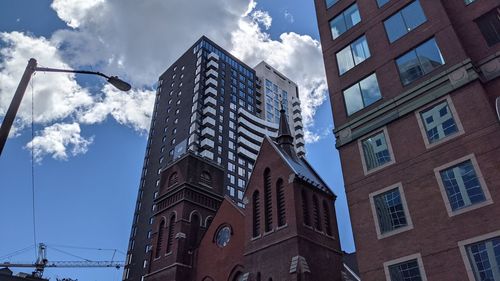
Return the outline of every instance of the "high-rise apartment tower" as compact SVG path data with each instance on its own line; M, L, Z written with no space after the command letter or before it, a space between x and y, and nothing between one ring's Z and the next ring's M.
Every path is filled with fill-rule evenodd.
M315 0L316 11L335 125L336 146L339 150L356 246L359 268L362 281L439 280L500 281L500 123L498 113L500 90L500 1L494 0Z
M207 38L202 37L159 77L153 115L133 222L123 280L140 281L146 272L150 255L153 219L158 207L153 203L158 194L161 171L168 167L174 161L189 151L225 169L224 192L240 207L244 207L243 195L262 141L265 136L277 137L279 116L265 120L266 113L272 108L274 114L280 103L284 104L296 137L295 148L299 155L305 155L299 96L296 84L265 63L258 64L271 71L263 71L261 75Z

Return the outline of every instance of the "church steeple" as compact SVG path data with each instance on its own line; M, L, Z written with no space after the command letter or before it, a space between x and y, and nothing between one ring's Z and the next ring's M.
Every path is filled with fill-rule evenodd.
M283 105L281 102L280 117L278 135L276 139L278 146L290 156L294 158L297 158L296 152L293 143L294 139L291 133Z

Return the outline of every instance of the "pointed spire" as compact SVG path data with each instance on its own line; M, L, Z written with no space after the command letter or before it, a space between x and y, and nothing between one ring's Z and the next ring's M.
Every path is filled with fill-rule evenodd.
M297 157L295 149L293 143L294 139L291 133L291 132L286 115L283 105L283 101L281 101L280 104L280 115L278 135L276 139L278 146L282 149L289 155L293 157Z

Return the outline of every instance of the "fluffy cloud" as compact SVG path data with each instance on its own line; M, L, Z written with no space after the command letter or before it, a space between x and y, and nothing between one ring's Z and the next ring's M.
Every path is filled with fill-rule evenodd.
M26 145L26 148L34 150L33 151L35 159L39 162L46 155L50 155L52 158L60 160L68 160L68 151L73 156L86 153L89 145L93 142L93 137L85 139L80 135L81 131L79 123L64 124L56 123L51 126L44 128L42 132L37 135L33 140Z
M16 125L21 128L26 124L31 122L31 93L33 93L34 101L34 121L38 123L45 123L60 119L64 119L77 110L92 104L92 99L88 91L79 86L74 79L74 75L70 74L58 74L38 72L31 80L32 86L28 88L18 113L18 119ZM0 33L0 39L5 45L0 51L0 116L4 115L10 103L28 62L29 58L37 58L39 64L50 63L51 67L70 69L69 65L65 63L61 57L56 45L55 45L47 39L42 37L37 38L17 32L10 33Z
M264 59L298 84L302 103L306 142L315 142L321 135L311 132L316 108L325 101L327 88L324 78L324 69L319 42L308 36L291 32L281 34L278 40L273 40L266 31L271 27L272 18L266 11L256 10L256 2L252 0L226 0L198 1L194 5L192 1L154 0L145 1L123 0L53 0L52 7L69 28L57 31L50 38L36 37L16 32L0 34L0 40L6 45L0 52L0 117L4 114L28 60L32 56L48 67L69 68L92 68L124 78L134 84L134 90L128 93L119 93L109 85L92 93L78 85L73 75L37 73L34 80L35 112L35 122L46 124L58 122L50 127L53 131L43 131L36 141L27 146L36 149L37 157L48 155L61 159L79 153L84 153L92 141L70 133L64 126L68 121L89 124L99 123L110 117L140 132L148 130L155 93L150 90L160 74L170 65L202 35L206 35L250 65L255 65ZM20 110L16 124L21 127L31 120L30 94L27 94ZM51 141L47 138L56 132L66 132L65 136L73 136Z
M150 90L143 90L133 89L130 91L125 93L120 91L109 85L106 85L103 89L104 97L98 99L93 106L86 111L81 112L79 115L78 120L83 123L90 124L99 123L105 120L108 116L112 116L115 120L121 124L133 127L137 131L141 133L145 132L149 129L155 96L155 92Z

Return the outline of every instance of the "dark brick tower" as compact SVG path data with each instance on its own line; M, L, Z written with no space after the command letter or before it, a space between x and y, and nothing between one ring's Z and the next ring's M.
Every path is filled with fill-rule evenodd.
M277 280L305 281L320 280L341 281L342 255L339 242L335 211L332 203L336 197L322 180L309 165L305 159L297 156L294 150L290 148L293 139L290 135L284 112L282 111L279 133L276 139L276 143L268 137L263 141L254 171L247 187L246 196L248 200L245 211L245 244L244 257L245 270L248 280L260 281Z
M191 154L187 154L161 171L160 190L159 196L155 199L153 208L154 214L153 232L151 236L153 243L150 252L150 261L148 267L148 273L144 279L150 281L180 281L192 279L196 249L203 235L210 224L222 200L224 175L223 169L213 163Z

